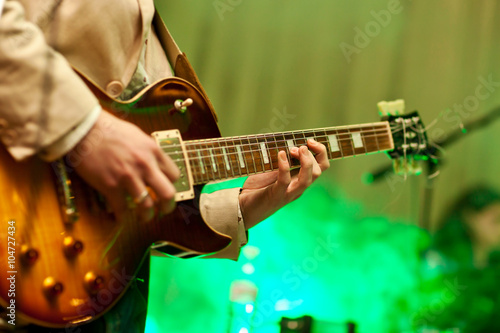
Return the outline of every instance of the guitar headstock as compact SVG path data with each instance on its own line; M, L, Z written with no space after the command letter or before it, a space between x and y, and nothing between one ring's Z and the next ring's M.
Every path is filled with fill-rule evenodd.
M406 114L404 113L405 105L404 100L398 100L390 102L383 101L378 103L379 110L382 116L382 120L389 122L394 144L394 149L386 153L394 160L394 171L398 174L420 174L422 170L420 161L427 160L432 156L425 128L417 111Z

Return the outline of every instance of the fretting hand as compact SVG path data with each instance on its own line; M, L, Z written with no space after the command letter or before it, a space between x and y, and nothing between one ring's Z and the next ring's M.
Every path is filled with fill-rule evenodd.
M330 166L325 146L313 140L309 139L306 146L292 148L290 151L291 156L300 160L301 170L294 176L291 175L286 153L281 150L278 155L279 171L250 176L246 181L240 196L240 205L246 228L248 229L265 219L285 205L298 198L312 183L317 178ZM312 151L317 155L315 156L310 152Z

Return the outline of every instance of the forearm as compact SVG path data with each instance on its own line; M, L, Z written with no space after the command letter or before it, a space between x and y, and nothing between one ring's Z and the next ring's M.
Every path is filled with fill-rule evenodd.
M0 19L0 94L0 139L14 158L20 160L42 151L45 147L49 147L64 136L69 134L93 112L99 107L98 101L64 58L47 44L41 31L37 26L25 20L23 8L18 1L7 0L4 5L3 13ZM66 152L59 150L59 154Z

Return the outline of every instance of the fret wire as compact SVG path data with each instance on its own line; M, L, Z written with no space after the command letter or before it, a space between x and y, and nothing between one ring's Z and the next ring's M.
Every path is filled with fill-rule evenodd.
M249 168L248 163L245 152L243 146L243 142L241 137L239 137L240 145L239 144L240 148L242 157L245 167L245 174L249 175L248 174L250 173L250 169ZM239 160L239 155L238 158Z
M375 137L375 141L377 146L377 150L380 151L380 149L378 139L379 138ZM372 129L375 130L375 126L373 124Z
M201 151L203 147L200 143L198 146L200 147L199 154L199 158L202 163L203 169L204 167L205 173L203 174L205 174L207 178L207 182L208 182L210 178L209 171L207 168L207 165L205 160L204 159L204 155L202 151Z
M265 168L263 159L262 152L259 148L259 143L257 138L255 137L257 136L253 136L256 142L257 148L257 150L256 150L261 162L262 167L262 171L265 171Z
M331 159L329 147L329 142L326 135L325 131L319 130L318 133L319 135L316 136L316 141L324 145L325 147L328 159ZM322 132L324 134L319 134Z
M249 144L248 146L250 150L250 155L251 161L254 167L254 171L255 175L257 173L257 169L255 161L252 150L252 148L249 137L247 137L247 139L245 140L247 140ZM246 152L245 154L245 160L246 158ZM248 166L248 163L247 164Z
M290 166L290 159L288 149L285 143L286 143L286 139L283 133L277 133L275 137L276 150L277 166L279 169L279 153L280 151L284 151L286 155L288 163L289 163ZM278 140L277 136L280 136L284 139L282 140ZM281 145L279 144L282 143Z
M365 154L365 155L368 154L368 147L365 139L363 133L360 132L360 135L364 146Z
M354 141L354 134L359 133L362 140L362 136L361 132L356 132L358 131L352 132L350 129L349 131L350 135L349 135L351 140L351 144L353 151L356 154L354 155L358 155L358 151L357 153L356 149L360 149L362 148L357 148ZM365 153L366 155L366 146L364 146Z
M239 171L239 175L240 177L242 176L242 172L240 163L238 154L237 153L236 145L234 140L232 140L232 148L234 151L233 155L235 156L235 162L237 166ZM229 146L228 149L230 149ZM231 154L230 151L229 154Z
M336 139L339 144L337 145L339 145L339 149L341 156L341 158L344 158L343 146L341 142L342 141L344 141L340 139L338 130L335 130L336 135Z
M349 128L348 130L347 128L347 132L349 137L348 141L350 142L351 148L353 153L352 156L356 156L357 154L355 149L353 140L352 133Z
M292 133L293 141L295 146L299 146L298 145L297 139L295 134L297 133L293 132ZM291 161L290 166L291 167L295 166L297 158L296 160L296 158L291 156L292 157Z
M215 173L214 171L212 162L210 156L210 151L209 149L211 148L208 148L208 144L205 144L207 148L206 151L207 155L208 154L207 158L208 162L208 166L209 165L211 170L212 176L214 180L218 178L215 177Z
M333 158L333 154L332 149L330 143L328 139L328 136L326 132L326 129L323 129L322 132L324 133L325 141L323 144L324 144L327 150L327 155L329 159L331 159Z
M225 171L223 172L227 175L226 176L225 178L229 178L228 175L227 170L224 163L223 152L220 143L220 141L216 141L216 143L220 152L220 153L218 156L216 153L214 157L217 163L219 173L221 173L221 169ZM216 152L215 149L214 152ZM222 165L222 169L221 167Z
M268 150L269 162L271 170L275 170L278 166L276 163L276 167L273 162L273 152L276 150L271 150L270 143L275 143L275 138L273 134L273 138L267 137L267 135L264 139L266 140L265 144L267 152ZM277 163L277 158L276 160ZM277 155L275 156L277 157ZM272 141L269 141L270 140Z
M189 153L187 153L189 162L191 168L191 172L193 175L194 178L194 172L196 169L196 164L195 159L190 158Z
M226 141L218 141L221 151L221 154L222 164L226 173L229 177L229 172L227 172L232 170L232 169L230 164L229 164L229 160L227 156L227 150L225 145L226 143ZM228 166L229 166L229 170L228 171ZM234 172L233 175L234 177Z
M265 157L267 153L267 148L265 152L264 152L262 148L262 143L264 142L259 141L262 139L257 135L255 135L255 140L258 142L256 143L257 149L258 155L259 155L261 159L261 164L264 172L266 169ZM265 147L265 142L264 145Z
M235 174L235 169L233 165L233 160L231 155L230 148L228 145L229 141L224 141L225 146L224 149L226 150L227 162L228 160L230 170L232 174L233 178L237 176ZM233 146L234 148L234 145Z
M205 172L201 171L202 176L202 180L205 181L204 177L206 176L207 178L207 183L209 180L208 170L206 169L206 165L203 160L203 155L201 151L202 146L201 145L197 145L201 148L197 151L197 158L201 164L200 165L200 170L202 167L204 171Z
M231 143L231 147L228 147L228 153L231 158L231 153L235 158L235 163L237 167L237 169L236 169L240 177L242 176L242 172L240 162L239 164L239 159L237 155L236 145L234 140L232 140ZM231 148L233 152L232 154L231 152ZM232 162L232 157L231 160Z

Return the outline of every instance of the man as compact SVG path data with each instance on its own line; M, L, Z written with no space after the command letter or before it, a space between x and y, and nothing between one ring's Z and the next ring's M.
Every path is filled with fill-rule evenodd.
M13 158L19 161L36 155L48 162L61 157L75 156L85 150L85 156L72 166L84 180L105 196L118 219L130 208L128 201L133 200L142 222L153 218L155 204L166 215L175 208L173 183L179 176L179 171L170 158L164 155L148 134L132 124L117 118L101 109L98 101L75 72L73 67L89 77L111 97L126 101L150 83L173 75L180 55L174 42L168 39L168 33L157 18L154 23L155 10L152 0L88 1L70 1L6 0L0 22L0 139ZM202 196L200 205L204 219L217 230L232 237L233 241L219 256L234 259L238 257L240 247L246 243L245 231L263 220L288 203L296 199L329 165L324 145L310 140L308 146L292 149L291 155L301 161L301 171L292 178L285 152L279 152L279 172L250 176L242 189L229 189ZM95 131L103 136L96 146L90 138ZM147 193L147 186L155 193L156 201ZM197 85L197 79L188 65L187 70Z

